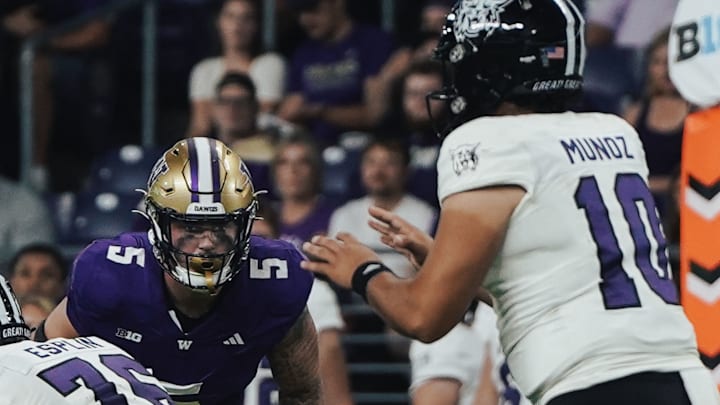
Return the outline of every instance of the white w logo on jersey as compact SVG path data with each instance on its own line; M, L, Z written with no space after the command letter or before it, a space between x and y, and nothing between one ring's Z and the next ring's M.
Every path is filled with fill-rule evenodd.
M179 339L177 341L179 350L181 350L185 351L189 350L191 345L192 345L193 341L189 340L185 340Z

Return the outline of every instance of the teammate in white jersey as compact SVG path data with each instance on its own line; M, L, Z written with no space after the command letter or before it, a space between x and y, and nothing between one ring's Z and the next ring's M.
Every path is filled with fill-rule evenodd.
M18 302L5 278L0 276L0 372L0 405L59 405L108 404L112 403L134 405L169 405L173 403L167 393L153 375L123 350L97 337L80 337L72 339L58 338L39 343L29 340L30 330L22 318Z
M323 380L323 403L330 405L344 405L353 404L350 395L348 378L340 338L345 325L336 295L328 283L315 278L307 304L308 311L312 317L318 336L320 367L320 375ZM256 376L245 389L243 405L279 405L278 387L273 378L272 371L266 358L264 357L259 366ZM252 234L257 234L254 228Z
M491 308L485 304L474 301L461 322L440 339L432 343L412 342L409 353L412 372L410 390L413 405L469 405L477 403L476 395L484 395L486 401L497 403L497 394L492 377L493 369L489 367L494 359L497 345L496 317ZM478 393L478 386L481 381L489 381L494 390Z
M492 294L503 350L518 386L534 404L707 405L720 403L715 385L698 357L694 333L680 306L667 261L666 245L654 201L647 187L647 168L641 143L633 128L618 117L602 114L564 112L581 90L585 51L583 17L569 0L460 0L448 16L435 56L446 64L445 89L428 97L447 102L450 120L438 161L438 192L442 208L435 240L395 220L396 216L378 208L370 209L385 243L409 253L422 267L414 278L398 279L350 234L315 238L303 248L317 260L303 262L304 268L324 274L361 294L396 330L427 342L440 338L457 323L481 284Z

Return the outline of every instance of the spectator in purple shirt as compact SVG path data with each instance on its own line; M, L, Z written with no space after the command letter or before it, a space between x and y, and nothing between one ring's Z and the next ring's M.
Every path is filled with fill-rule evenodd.
M339 134L345 131L370 128L378 118L368 103L368 85L374 76L378 75L394 50L394 42L390 36L379 29L354 22L347 13L345 0L290 0L290 6L299 12L299 22L310 38L297 49L290 63L287 97L280 106L279 114L282 118L299 123L303 123L309 128L320 144L325 145L336 143Z
M291 242L298 248L313 236L319 234L326 234L330 216L337 206L321 196L322 180L322 163L319 151L314 143L306 137L296 136L284 140L277 146L275 159L273 163L272 170L276 193L281 198L278 206L279 220L279 234L281 239Z

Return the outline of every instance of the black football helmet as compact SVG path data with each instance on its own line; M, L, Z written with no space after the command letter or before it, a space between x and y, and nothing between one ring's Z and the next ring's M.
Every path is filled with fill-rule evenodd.
M448 122L441 126L436 125L439 135L444 136L457 126L472 118L493 113L503 100L526 106L530 101L534 105L573 99L581 93L584 64L586 54L583 17L571 0L459 0L448 14L434 57L445 65L444 89L428 95L428 110L431 100L443 100L448 110ZM549 108L543 112L555 112Z
M17 300L8 281L0 274L0 301L2 301L2 306L0 306L0 345L13 343L29 339L31 331L22 317L20 305Z

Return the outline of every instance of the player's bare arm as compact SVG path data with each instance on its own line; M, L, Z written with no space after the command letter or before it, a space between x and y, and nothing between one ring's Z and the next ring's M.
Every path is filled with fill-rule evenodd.
M486 356L480 375L480 381L478 382L474 397L473 405L498 405L499 397L498 389L493 380L492 375L494 371L493 361L489 352Z
M74 328L69 319L66 312L67 306L67 296L58 304L34 334L33 339L38 341L42 341L58 337L74 338L79 336L78 332Z
M323 385L322 389L324 403L330 405L352 405L346 364L339 330L335 329L326 329L318 332L320 373Z
M412 405L456 405L460 399L460 390L463 384L455 378L433 378L416 388L412 393Z
M319 376L317 334L311 317L306 309L284 338L273 350L268 357L274 378L279 388L280 405L316 405L321 404L321 382Z
M522 188L514 186L504 186L480 189L454 194L444 200L435 241L422 268L414 278L400 279L386 271L372 278L367 287L368 302L395 330L425 342L434 341L449 331L461 318L477 291L501 247L513 212L525 194ZM302 263L305 269L324 274L340 285L350 288L354 270L364 263L378 260L376 255L368 248L360 244L350 234L339 234L339 241L326 237L316 237L304 246L305 251L323 261L306 261Z
M373 219L368 222L369 226L378 232L383 243L389 247L405 255L417 271L421 268L431 248L434 243L434 239L428 234L408 222L396 214L392 212L376 206L370 206L369 212ZM487 304L493 306L492 299L488 291L481 287L478 288L477 298Z

